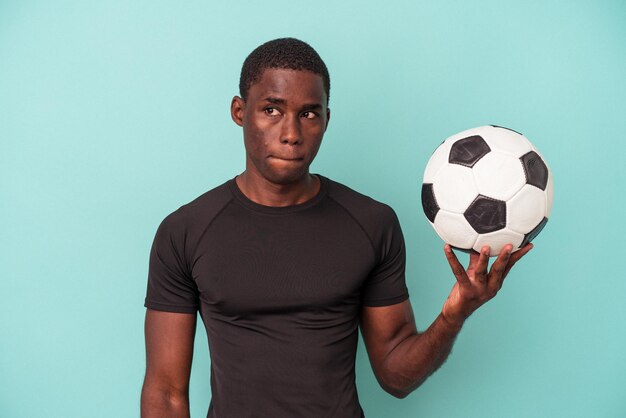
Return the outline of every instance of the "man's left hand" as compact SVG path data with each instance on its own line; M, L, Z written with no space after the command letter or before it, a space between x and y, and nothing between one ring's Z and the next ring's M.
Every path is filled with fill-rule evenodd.
M505 245L488 271L489 257L489 246L484 246L480 253L474 252L470 254L470 260L467 270L463 268L449 244L445 244L444 251L456 280L455 284L443 307L442 314L444 318L450 325L460 328L465 320L478 308L496 295L502 286L504 280L513 265L534 247L530 243L512 254L512 244Z

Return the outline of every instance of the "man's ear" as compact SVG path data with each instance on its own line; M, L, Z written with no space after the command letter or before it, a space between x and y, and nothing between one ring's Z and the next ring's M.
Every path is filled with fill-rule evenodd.
M330 108L327 108L326 113L326 125L324 130L325 132L327 128L330 120L331 112Z
M234 96L231 102L231 117L237 125L242 126L243 124L243 116L245 108L245 102L242 98L238 96Z

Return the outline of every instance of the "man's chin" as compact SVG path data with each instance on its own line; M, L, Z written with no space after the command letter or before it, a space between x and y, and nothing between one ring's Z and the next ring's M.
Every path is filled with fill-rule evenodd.
M276 173L271 173L265 178L272 183L277 185L286 186L293 185L307 181L309 174L308 170L303 170L302 172Z

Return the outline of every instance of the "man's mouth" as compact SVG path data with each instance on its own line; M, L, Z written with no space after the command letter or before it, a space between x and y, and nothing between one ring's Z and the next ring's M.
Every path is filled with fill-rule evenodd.
M272 155L267 158L274 159L276 159L284 161L292 161L294 162L301 161L304 159L301 157L296 157L280 156Z

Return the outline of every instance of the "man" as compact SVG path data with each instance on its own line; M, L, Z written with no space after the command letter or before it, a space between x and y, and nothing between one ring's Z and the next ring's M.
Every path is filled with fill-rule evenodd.
M147 369L142 394L142 417L189 417L188 390L197 310L202 318L210 341L212 398L208 417L363 417L355 385L354 365L360 325L373 370L383 389L400 398L407 396L444 362L466 317L498 292L510 267L531 249L530 245L511 255L511 245L505 247L488 272L488 248L470 256L470 267L465 271L448 245L444 251L457 280L440 314L424 333L417 332L405 282L405 248L398 220L390 208L329 179L309 172L330 119L328 104L330 84L327 68L316 52L304 42L289 38L271 41L258 47L243 63L239 97L232 98L231 117L243 130L247 166L242 174L203 195L169 215L158 228L151 254L146 306Z

